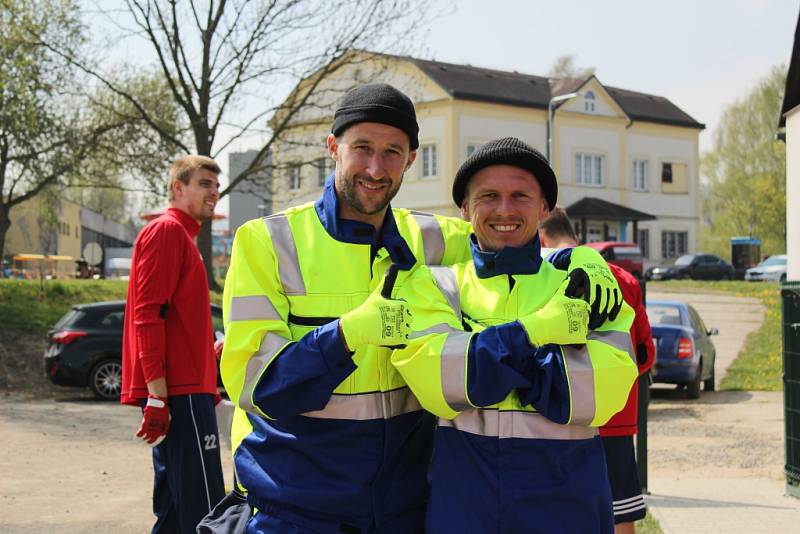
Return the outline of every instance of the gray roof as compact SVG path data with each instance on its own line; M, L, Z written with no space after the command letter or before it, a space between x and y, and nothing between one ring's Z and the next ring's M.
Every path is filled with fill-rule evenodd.
M800 16L798 16L798 21L795 33L792 54L788 71L783 103L779 120L779 127L785 127L785 114L800 105Z
M426 60L407 57L405 59L413 63L449 94L458 99L546 109L551 97L573 91L586 83L591 77L582 80L572 79L552 80L541 76ZM610 95L628 116L632 120L703 129L704 126L664 97L604 86Z

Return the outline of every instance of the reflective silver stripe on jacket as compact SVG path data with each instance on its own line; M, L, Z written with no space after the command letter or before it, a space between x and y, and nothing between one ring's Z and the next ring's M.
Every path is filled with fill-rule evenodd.
M494 409L472 409L461 413L451 421L440 417L438 423L440 427L449 427L465 432L478 435L502 438L513 438L579 440L592 438L598 433L595 428L577 425L563 425L552 422L537 412L515 411L505 411Z
M451 333L462 332L462 331L454 328L445 323L439 323L421 331L416 331L411 333L409 337L411 339L415 339L431 334Z
M440 358L441 382L444 399L453 410L458 411L466 410L471 406L468 402L466 391L467 351L472 333L464 332L454 332L449 334L443 346Z
M593 340L602 342L612 346L629 354L634 363L638 363L631 338L629 332L611 331L590 331L587 337L587 340Z
M448 302L459 321L463 320L460 305L460 292L455 275L449 267L439 266L429 267L432 275L437 286Z
M278 263L280 279L286 295L301 296L305 295L306 291L299 263L297 250L288 220L284 214L276 214L263 219L270 233Z
M243 388L239 398L239 407L246 411L260 415L260 412L255 409L252 397L256 386L261 375L272 360L290 341L290 340L269 331L264 337L258 351L248 360Z
M391 391L365 393L361 394L333 394L325 407L321 410L306 412L301 415L311 418L347 420L364 420L385 419L422 410L421 405L408 387L404 387Z
M274 306L266 296L262 295L256 295L254 296L249 296L233 297L230 306L229 320L232 322L239 321L264 320L282 320Z
M433 215L421 212L412 211L411 213L421 230L423 240L425 259L426 265L440 265L444 256L445 246L444 235L439 223Z
M572 413L570 424L579 425L587 425L594 419L596 408L594 390L594 373L588 350L584 344L579 348L568 346L562 346L570 384Z

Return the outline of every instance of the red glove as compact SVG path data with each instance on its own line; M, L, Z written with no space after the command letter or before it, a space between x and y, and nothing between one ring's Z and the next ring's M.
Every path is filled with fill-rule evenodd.
M222 396L219 393L215 393L213 396L213 400L215 408L222 400Z
M143 417L141 425L136 434L137 437L140 437L149 444L153 444L157 440L166 435L169 427L170 417L168 402L168 398L155 395L149 395L148 399L143 411Z

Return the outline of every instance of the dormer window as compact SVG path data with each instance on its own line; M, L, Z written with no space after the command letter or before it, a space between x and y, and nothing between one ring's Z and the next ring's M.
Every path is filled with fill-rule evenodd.
M592 113L595 111L595 107L596 97L593 91L590 91L585 94L584 99L584 108L586 112Z

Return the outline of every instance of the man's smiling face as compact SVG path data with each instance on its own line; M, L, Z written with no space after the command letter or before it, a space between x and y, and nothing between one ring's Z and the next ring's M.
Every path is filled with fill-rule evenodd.
M464 202L461 209L463 217L471 222L481 249L485 251L498 251L507 246L518 247L526 245L532 241L536 235L539 221L548 215L548 205L543 196L539 182L530 171L510 165L492 165L479 170L469 181Z
M380 123L363 122L348 127L337 139L332 134L328 138L329 153L336 161L335 189L340 200L340 217L378 225L382 222L385 211L401 185L404 173L413 162L417 153L410 150L410 142L406 133L395 127Z

